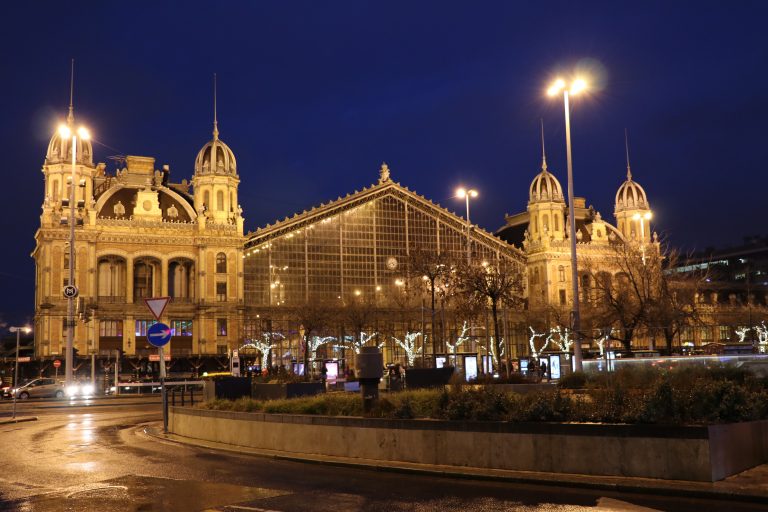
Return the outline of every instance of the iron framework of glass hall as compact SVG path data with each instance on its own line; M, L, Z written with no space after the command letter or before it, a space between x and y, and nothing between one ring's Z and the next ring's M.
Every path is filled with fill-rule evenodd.
M296 359L299 353L300 321L296 311L309 303L341 308L354 299L377 311L368 318L369 325L353 327L340 314L315 335L335 340L318 353L318 357L344 357L341 339L358 336L357 329L361 327L368 333L378 333L371 341L383 347L387 362L406 362L404 352L393 338L403 339L406 332L420 331L426 334L429 329L431 312L429 298L424 296L407 304L401 300L406 279L405 272L410 251L439 252L456 261L467 260L467 225L465 220L391 180L383 167L380 183L263 228L250 235L245 245L244 258L245 314L243 338L246 342L273 331L281 336L275 350L286 358ZM525 270L524 257L521 251L481 229L474 227L470 230L472 260L517 265L521 273ZM460 318L447 318L444 310L439 313L441 322L441 338L454 340L463 325ZM462 351L475 353L484 349L488 330L484 325L469 333L473 341L463 346ZM422 356L445 351L445 345L438 348L422 338Z

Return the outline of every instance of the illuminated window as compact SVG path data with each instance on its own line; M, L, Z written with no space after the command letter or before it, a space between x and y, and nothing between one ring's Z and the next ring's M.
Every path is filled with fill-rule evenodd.
M730 338L730 327L726 325L720 325L719 328L719 339L722 340L729 340Z
M135 320L135 336L139 337L147 335L147 329L153 325L158 322L155 320Z
M565 276L565 269L562 265L558 267L558 272L559 282L565 282L566 277Z
M122 320L114 320L104 319L99 321L99 337L122 337L122 330L123 324Z
M223 253L218 253L216 257L216 273L227 273L227 256Z
M225 302L227 299L227 286L226 282L216 282L216 300L220 302Z
M171 320L171 326L172 336L192 336L193 333L192 328L193 324L192 320Z
M217 326L216 330L217 332L217 336L227 336L227 319L225 318L218 318L217 321Z

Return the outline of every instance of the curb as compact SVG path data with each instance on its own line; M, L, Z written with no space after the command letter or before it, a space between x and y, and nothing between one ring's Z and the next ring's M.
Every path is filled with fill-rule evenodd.
M39 417L33 416L30 417L22 417L14 419L6 420L0 420L0 425L15 424L24 422L37 421Z
M667 481L669 485L653 485L657 482L649 479L637 479L629 477L610 477L553 473L534 473L530 472L476 468L463 468L444 466L431 466L399 462L373 462L335 457L331 458L305 454L287 455L281 452L262 450L188 438L169 433L164 434L154 427L144 427L143 432L151 438L177 444L263 458L311 464L437 477L551 486L556 485L579 489L604 490L613 492L657 495L674 497L706 499L764 504L768 499L768 494L754 494L747 491L713 489L711 483L687 481ZM605 482L611 478L615 482Z

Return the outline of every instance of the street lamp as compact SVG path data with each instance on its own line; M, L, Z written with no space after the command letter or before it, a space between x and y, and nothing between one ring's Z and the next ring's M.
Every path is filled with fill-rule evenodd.
M641 244L642 260L644 266L646 262L645 248L644 225L644 221L652 219L652 214L649 210L643 214L637 213L633 215L633 219L640 222L640 238Z
M76 165L77 159L76 155L77 141L78 135L83 140L87 140L91 137L87 129L80 127L75 131L67 125L61 125L58 130L61 139L70 139L72 152L69 203L70 214L69 219L69 271L68 286L74 286L76 257L75 244L75 212L76 206L75 202L76 172ZM67 335L65 357L65 385L68 390L72 383L73 353L75 299L77 295L75 288L75 293L67 293L68 304L67 315ZM68 124L72 124L71 116Z
M456 198L465 198L466 202L466 211L467 233L467 262L469 265L471 258L471 229L470 216L469 203L470 197L474 198L478 197L478 192L474 189L466 189L463 187L461 187L456 190Z
M579 94L587 90L587 82L582 78L575 78L569 85L563 78L559 78L547 89L547 96L554 97L562 93L564 103L566 138L567 164L568 192L571 256L573 307L572 314L573 318L574 346L574 371L582 371L582 353L581 348L580 325L579 291L576 246L576 234L573 189L572 158L570 128L570 113L569 96Z
M20 335L21 331L27 334L31 331L30 327L10 327L10 332L15 332L16 334L15 366L12 390L13 396L13 411L12 416L14 420L16 417L16 408L17 390L19 386L18 382L19 364L19 355Z

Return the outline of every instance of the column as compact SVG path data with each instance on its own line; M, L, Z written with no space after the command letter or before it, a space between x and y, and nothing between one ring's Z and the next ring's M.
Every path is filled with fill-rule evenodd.
M125 261L126 267L126 284L125 288L126 294L126 303L130 304L133 303L133 295L134 291L133 288L134 280L133 276L134 272L134 259L131 257L126 257Z

